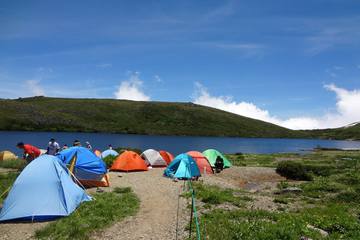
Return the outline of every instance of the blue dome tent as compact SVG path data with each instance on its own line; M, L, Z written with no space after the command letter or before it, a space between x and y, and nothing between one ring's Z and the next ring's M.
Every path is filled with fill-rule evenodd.
M105 163L98 157L92 152L86 148L82 147L71 147L60 152L56 155L60 160L68 166L70 170L80 182L82 184L87 187L101 186L105 187L109 186L109 183L107 174L107 169Z
M110 155L113 156L117 156L119 155L116 151L112 149L110 149L103 151L101 154L101 158L103 159Z
M164 171L164 175L171 178L186 179L190 179L194 177L198 177L201 176L199 169L196 163L192 157L187 154L180 154L172 161Z
M84 190L74 183L66 167L56 157L49 155L42 155L34 160L23 170L14 183L4 203L0 213L0 221L43 221L52 220L61 217L70 215L83 201L90 201L91 197L87 195Z

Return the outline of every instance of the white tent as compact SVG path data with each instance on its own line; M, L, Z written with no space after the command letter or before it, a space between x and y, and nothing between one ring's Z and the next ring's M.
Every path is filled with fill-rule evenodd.
M145 162L153 167L163 167L167 166L167 164L165 160L162 157L159 152L153 149L149 149L145 151L141 154L141 156L145 161Z

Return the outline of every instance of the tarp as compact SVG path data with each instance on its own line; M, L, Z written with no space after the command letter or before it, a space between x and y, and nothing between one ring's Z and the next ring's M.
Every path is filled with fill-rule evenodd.
M145 162L140 156L140 155L132 151L125 151L117 157L113 163L110 169L110 170L115 171L127 171L125 172L132 171L145 171L149 170Z
M162 150L158 152L160 153L160 154L165 161L166 161L167 165L169 165L174 158L174 156L170 153L166 151Z
M190 179L194 177L198 177L201 176L199 169L196 163L192 157L187 154L180 154L172 161L164 171L164 175L171 178L186 179Z
M224 163L224 168L228 168L232 166L232 165L228 159L221 153L218 151L214 149L208 149L203 152L203 155L207 158L209 162L212 167L216 167L215 166L216 159L218 156L222 158Z
M212 168L208 160L201 152L195 151L190 151L186 153L191 156L195 161L198 166L201 173L204 174L204 173L208 174L212 174L214 173Z
M13 153L9 151L8 151L4 150L6 151L1 151L0 154L0 161L13 160L17 158L17 156Z
M110 155L113 156L117 156L119 155L117 151L116 153L116 151L112 149L110 149L103 151L101 154L101 158L103 159Z
M153 149L149 149L145 151L141 154L141 157L145 160L147 164L152 166L153 167L166 167L167 165L166 161L163 159L159 152Z
M107 171L106 164L98 157L92 152L88 149L83 147L71 147L60 152L56 155L61 161L69 166L75 161L74 169L73 173L80 181L84 185L88 187L95 186L109 186L108 177L104 175L108 172Z
M91 197L87 195L84 190L74 183L68 172L67 168L56 157L49 155L42 155L28 164L15 181L4 203L0 213L0 221L7 221L11 220L18 221L40 221L51 220L63 216L67 216L73 212L79 205L82 201L90 201Z

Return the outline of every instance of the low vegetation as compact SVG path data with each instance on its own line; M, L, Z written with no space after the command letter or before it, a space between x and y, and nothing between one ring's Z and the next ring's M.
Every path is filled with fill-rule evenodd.
M196 198L202 201L203 203L213 205L221 204L226 203L230 203L235 206L239 207L243 205L245 201L249 201L252 199L241 195L241 191L240 190L236 191L231 189L224 189L217 186L209 185L205 185L199 182L195 182L193 185L194 191L195 189Z
M114 192L106 192L93 195L94 199L93 201L83 203L76 211L69 216L58 220L47 225L43 229L36 231L35 237L39 239L90 239L90 234L97 230L102 229L119 220L136 213L139 207L139 200L131 190L127 188L126 189L116 188Z
M2 168L6 168L22 170L26 165L26 161L24 160L19 158L19 159L8 160L4 161L0 161L0 167Z
M10 189L12 185L16 179L19 173L15 172L10 172L8 173L1 173L0 176L0 206L2 202L2 201L6 198L7 194Z
M282 239L298 240L302 239L360 239L360 170L358 164L360 152L354 151L317 151L303 155L291 154L249 155L245 154L227 155L233 164L249 166L269 166L280 169L282 174L286 176L289 180L282 181L277 184L277 189L255 192L240 192L241 196L249 196L254 199L249 202L245 201L239 204L232 199L238 195L235 190L230 190L196 183L198 203L210 199L211 204L217 206L210 209L204 205L198 204L200 216L200 224L201 234L208 239L265 239L269 240ZM264 209L253 209L251 202L264 198L271 199L276 208L268 208L264 205ZM221 206L223 202L233 205L233 208ZM285 191L289 189L295 189L296 191ZM292 179L303 179L298 181Z

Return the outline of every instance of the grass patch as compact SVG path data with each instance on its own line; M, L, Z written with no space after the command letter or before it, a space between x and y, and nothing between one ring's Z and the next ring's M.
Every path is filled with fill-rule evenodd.
M132 191L131 187L115 187L113 191L113 192L121 194L126 193L131 193Z
M359 239L360 235L360 226L359 221L356 216L350 213L347 207L335 205L313 208L307 209L300 213L272 212L261 210L235 210L231 211L219 210L214 210L203 215L201 219L201 230L206 233L207 239L214 239L231 240L235 239L250 240L276 240L281 239L298 240L302 237L307 237L313 239L323 239L318 231L309 229L307 226L308 224L324 230L329 233L328 239Z
M216 205L224 203L230 203L234 205L239 207L242 206L245 201L249 201L253 199L247 196L246 197L239 195L237 195L235 191L231 189L223 189L219 187L211 185L205 185L201 183L193 183L193 187L195 191L196 198L207 204Z
M261 210L239 210L233 211L215 210L211 212L203 215L201 223L201 228L206 234L207 239L211 239L234 240L234 239L249 240L259 239L264 240L277 240L281 239L296 240L300 239L301 236L311 237L313 239L320 239L320 234L313 230L309 230L306 226L306 222L292 215L284 213L273 213Z
M17 159L8 160L4 161L0 161L0 167L3 168L8 168L22 170L26 165L26 161L22 159L19 158Z
M7 194L8 193L5 193L13 184L17 177L19 173L11 172L9 173L0 174L0 202L1 202L6 198Z
M35 238L42 239L89 239L91 233L95 231L106 227L119 220L136 213L139 207L139 200L133 192L132 194L131 189L124 191L120 194L115 192L109 193L94 194L95 200L83 203L76 211L69 216L58 220L49 224L43 229L36 231Z

